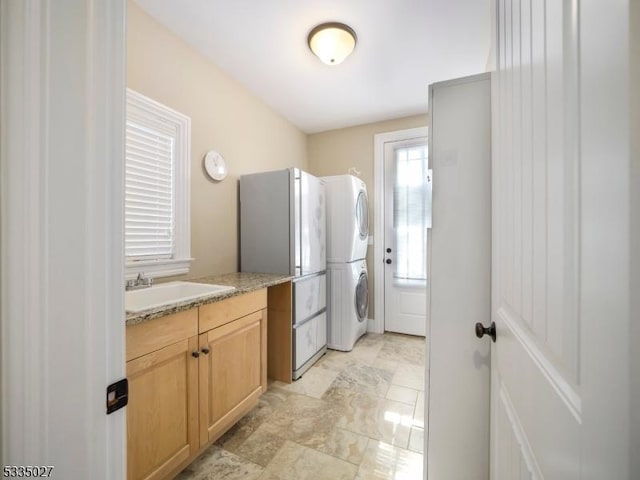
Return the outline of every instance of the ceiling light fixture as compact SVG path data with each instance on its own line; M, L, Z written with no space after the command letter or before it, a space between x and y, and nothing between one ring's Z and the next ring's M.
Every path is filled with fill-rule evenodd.
M308 44L311 51L324 63L328 65L336 65L342 62L351 54L355 47L357 39L355 31L349 26L342 23L334 22L329 22L318 25L311 30L308 36Z

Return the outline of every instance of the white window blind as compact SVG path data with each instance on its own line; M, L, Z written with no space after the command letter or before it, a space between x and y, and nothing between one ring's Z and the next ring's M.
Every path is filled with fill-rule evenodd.
M426 241L429 206L427 171L427 149L426 145L397 148L395 154L394 214L394 226L396 253L396 259L394 263L394 278L398 281L411 282L415 281L422 282L427 279L426 264Z
M188 273L192 259L190 253L190 121L189 117L143 95L128 89L127 94L125 162L125 235L126 279L134 278L141 272L153 277L171 276Z
M126 136L125 213L125 254L128 260L174 258L174 187L175 139L171 137L131 121L127 121Z

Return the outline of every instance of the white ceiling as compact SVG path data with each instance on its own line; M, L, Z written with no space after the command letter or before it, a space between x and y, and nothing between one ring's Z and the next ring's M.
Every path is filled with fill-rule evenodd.
M490 5L488 0L135 0L142 8L209 58L304 132L311 133L427 112L427 87L430 83L485 71L490 48ZM350 25L359 36L355 52L339 66L325 66L307 48L307 34L316 25L326 21L338 21Z

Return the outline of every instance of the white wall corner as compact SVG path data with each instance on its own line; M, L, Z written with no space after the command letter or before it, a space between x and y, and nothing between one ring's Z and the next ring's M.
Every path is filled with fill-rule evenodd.
M383 330L380 330L378 326L373 318L369 318L367 321L367 330L365 330L369 333L383 333Z

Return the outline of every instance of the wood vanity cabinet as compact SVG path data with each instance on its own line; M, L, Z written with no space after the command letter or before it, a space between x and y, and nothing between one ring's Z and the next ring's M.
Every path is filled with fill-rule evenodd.
M195 454L199 449L198 426L198 360L192 353L198 350L197 323L198 313L196 308L140 324L127 327L127 376L129 383L129 399L127 409L127 479L132 480L157 480L165 478Z
M127 327L127 376L129 380L129 401L127 409L127 480L157 480L171 478L257 404L258 399L267 386L266 348L267 344L267 291L263 289Z
M267 387L266 341L267 337L267 298L265 289L201 307L199 344L201 352L207 352L201 359L199 372L200 392L200 443L205 444L218 438L255 405L259 397Z

